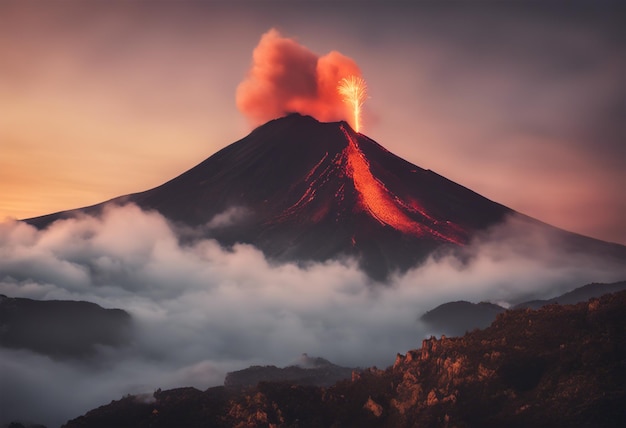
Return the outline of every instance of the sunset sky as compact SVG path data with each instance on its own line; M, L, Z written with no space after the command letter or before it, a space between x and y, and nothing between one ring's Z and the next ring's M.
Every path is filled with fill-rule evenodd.
M262 36L273 28L322 57L334 50L354 60L368 84L370 97L366 104L361 131L398 155L423 168L430 169L493 200L558 227L626 245L626 126L626 60L623 25L624 7L617 2L582 5L571 2L538 3L490 2L465 3L344 1L125 2L83 1L38 2L1 0L0 5L0 218L24 218L101 202L109 198L154 187L184 172L225 146L243 137L256 125L238 111L235 92L252 65L252 53Z

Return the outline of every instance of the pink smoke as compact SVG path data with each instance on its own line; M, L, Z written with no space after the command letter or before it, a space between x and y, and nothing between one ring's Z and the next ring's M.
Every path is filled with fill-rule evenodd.
M239 85L236 92L236 100L238 108L255 125L294 112L312 116L321 121L349 120L351 114L349 107L344 104L341 97L337 92L337 85L342 78L352 75L361 76L361 72L355 61L336 51L332 51L321 57L292 39L283 37L273 28L262 36L253 53L252 65L246 77Z

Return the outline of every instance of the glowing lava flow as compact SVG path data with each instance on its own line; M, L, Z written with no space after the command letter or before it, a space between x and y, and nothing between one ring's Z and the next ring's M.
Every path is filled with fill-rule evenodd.
M298 223L318 223L332 215L332 221L352 221L352 214L356 212L364 212L383 226L388 226L406 235L463 245L467 242L467 232L460 226L444 219L439 219L429 213L415 198L408 195L402 197L394 193L372 173L370 162L361 149L360 140L368 137L356 134L344 124L339 127L347 144L339 151L327 151L315 165L302 177L307 186L296 202L271 221L274 222L294 221Z
M360 122L361 108L367 97L367 86L365 82L362 78L353 75L341 80L337 88L339 94L343 96L343 101L349 104L353 110L354 116L354 128L356 132L360 132Z
M366 210L381 223L388 225L401 232L418 236L430 236L437 239L462 245L462 240L452 234L441 233L425 224L420 223L412 219L405 213L394 199L397 199L382 183L375 178L370 170L369 163L358 147L356 142L344 127L341 127L343 132L349 143L345 150L347 161L348 170L352 177L355 188L361 198L361 202ZM435 222L433 219L420 212L428 221Z

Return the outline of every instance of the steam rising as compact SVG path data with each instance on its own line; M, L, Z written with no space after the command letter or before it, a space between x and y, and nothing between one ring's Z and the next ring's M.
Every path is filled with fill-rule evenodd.
M393 279L388 286L374 286L352 263L328 262L301 268L291 264L271 265L258 250L248 245L238 245L228 252L211 239L179 240L175 230L163 216L130 205L107 208L100 219L88 216L56 222L43 232L21 222L0 223L0 293L13 297L84 300L129 311L138 329L132 345L122 349L103 349L96 358L86 361L56 360L26 351L0 349L0 371L3 377L0 407L3 418L32 420L54 426L128 393L149 393L158 388L193 386L203 389L223 382L224 373L254 364L287 365L304 352L347 366L391 365L396 353L418 347L427 333L415 320L425 311L452 299L510 301L530 296L549 297L592 281L613 281L625 278L624 267L554 250L552 237L537 233L525 222L513 217L507 224L490 231L466 247L469 262L462 263L452 256L442 256ZM232 209L216 220L216 224L237 222L239 209Z
M342 102L342 96L337 93L337 85L342 79L352 75L359 77L361 73L355 61L336 51L332 51L324 56L319 56L292 39L282 37L276 29L271 29L261 37L261 41L254 50L252 66L243 82L237 87L236 100L238 108L254 124L260 124L292 112L310 115L321 121L333 121L351 118L351 109Z

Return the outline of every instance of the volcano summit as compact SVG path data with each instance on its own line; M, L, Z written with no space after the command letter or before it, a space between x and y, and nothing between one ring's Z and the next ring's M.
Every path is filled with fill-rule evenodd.
M83 213L98 215L106 204L133 203L144 209L157 211L176 224L201 230L204 237L214 238L227 247L236 243L249 243L261 249L270 260L306 262L348 257L356 258L363 269L373 278L384 279L392 272L406 270L436 251L443 249L461 249L481 231L500 223L510 216L515 216L549 234L556 234L578 249L620 256L626 255L626 248L562 231L521 215L431 171L420 168L396 156L365 135L354 132L346 122L321 123L309 116L293 114L261 125L244 138L228 146L185 173L154 189L116 198L108 202L76 210L66 211L26 220L41 229L54 221Z

